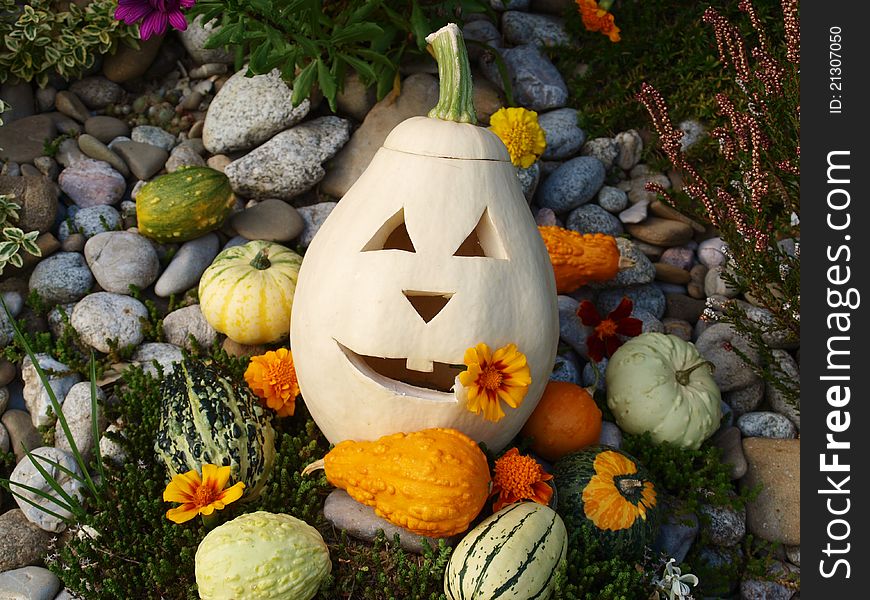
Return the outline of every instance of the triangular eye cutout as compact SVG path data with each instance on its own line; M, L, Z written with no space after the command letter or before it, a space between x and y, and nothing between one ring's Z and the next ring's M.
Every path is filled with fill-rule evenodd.
M408 290L404 290L403 294L424 322L428 323L440 313L448 303L452 297L454 293L444 292L425 292Z
M463 257L486 257L504 260L508 259L501 240L488 214L488 209L485 209L476 226L459 247L454 254L454 256Z
M391 250L399 250L409 252L416 252L407 230L404 219L404 211L401 209L382 225L369 241L362 249L362 251Z

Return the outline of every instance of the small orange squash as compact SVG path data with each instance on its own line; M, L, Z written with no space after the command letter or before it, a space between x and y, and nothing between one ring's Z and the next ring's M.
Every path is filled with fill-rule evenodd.
M566 455L597 443L600 437L602 425L602 413L587 389L569 382L549 381L541 399L522 429L521 434L532 438L531 448L536 454L553 463Z
M411 433L395 433L370 442L342 441L322 459L304 468L303 475L324 467L327 479L332 485L344 489L356 500L374 508L377 515L417 534L432 537L447 537L465 531L482 509L489 494L491 479L486 457L474 441L455 429L433 428Z
M613 278L626 263L621 262L621 256L615 240L612 236L600 233L583 234L556 226L539 226L539 230L547 248L553 268L556 282L557 292L561 294L569 293L591 281L605 281Z

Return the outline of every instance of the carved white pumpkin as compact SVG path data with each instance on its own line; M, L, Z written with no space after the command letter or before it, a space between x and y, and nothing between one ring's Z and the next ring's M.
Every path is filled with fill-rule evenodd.
M429 38L440 61L442 85L441 100L429 117L413 117L392 130L371 163L320 228L304 257L295 293L290 339L300 388L312 416L329 441L372 440L391 433L415 431L431 427L454 427L496 451L504 447L522 426L542 395L554 361L559 332L554 278L548 255L527 205L506 148L496 135L475 125L464 52L458 29L448 26ZM516 409L501 405L507 415L495 423L469 411L451 390L467 349L483 341L493 350L513 342L526 357L532 381L522 404ZM445 67L444 58L458 57L455 63Z

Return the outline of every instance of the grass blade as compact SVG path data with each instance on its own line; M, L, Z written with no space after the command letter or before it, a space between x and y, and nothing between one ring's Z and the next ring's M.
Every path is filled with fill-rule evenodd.
M100 435L98 417L98 408L96 378L96 367L93 352L91 352L90 361L90 383L91 405L92 431L94 446L94 459L96 463L101 485L105 485L105 472L100 447Z

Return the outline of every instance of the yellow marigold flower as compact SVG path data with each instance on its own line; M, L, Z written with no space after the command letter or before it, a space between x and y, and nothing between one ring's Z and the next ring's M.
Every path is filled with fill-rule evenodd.
M242 481L224 490L230 476L231 466L219 466L205 463L202 467L202 477L194 470L174 476L163 493L163 501L181 503L181 506L169 509L166 514L167 518L176 523L183 523L192 519L200 514L207 516L212 515L215 510L222 510L228 504L237 500L242 496L245 485Z
M490 128L502 141L508 149L512 163L517 167L528 168L539 158L546 148L546 140L544 132L538 123L536 112L521 108L501 108L490 117Z
M281 417L293 415L295 410L295 400L300 391L291 352L285 348L281 348L276 351L270 351L262 355L252 357L244 376L246 381L253 392Z
M512 448L495 461L493 484L491 495L499 494L492 510L497 511L509 504L523 500L530 500L545 505L549 503L553 493L551 486L545 482L551 480L553 476L545 472L539 463L530 456L520 455L517 448Z
M607 11L611 3L602 1L600 5L594 0L576 0L585 28L591 32L600 32L605 35L607 35L611 42L620 42L620 30L615 24L613 15Z
M518 351L515 344L509 344L497 350L494 354L485 343L481 343L465 351L464 362L468 369L458 375L455 390L458 400L466 404L468 410L476 414L483 412L484 418L493 422L498 421L506 415L500 405L500 399L513 408L517 408L523 401L531 381L530 373L525 355Z
M596 456L593 465L595 474L582 492L584 514L600 529L615 531L632 527L637 518L646 519L646 510L656 506L656 493L653 485L650 481L642 482L629 476L637 472L637 467L631 460L616 452L608 450L600 453Z

